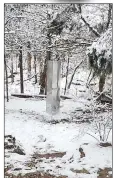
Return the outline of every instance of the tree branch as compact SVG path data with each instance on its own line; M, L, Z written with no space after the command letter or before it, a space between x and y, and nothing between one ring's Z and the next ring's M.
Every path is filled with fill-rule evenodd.
M70 87L72 82L76 71L79 67L84 61L83 59L79 64L80 65L76 66L76 68L74 70L73 74L72 74L70 82L69 81L68 90Z
M94 28L90 26L90 25L85 19L81 14L81 19L83 20L83 21L94 34L98 37L100 37L100 34L95 30L94 29ZM80 14L82 13L81 4L79 4L79 10Z
M109 4L108 15L108 23L107 21L106 29L108 29L110 23L111 17L112 4Z

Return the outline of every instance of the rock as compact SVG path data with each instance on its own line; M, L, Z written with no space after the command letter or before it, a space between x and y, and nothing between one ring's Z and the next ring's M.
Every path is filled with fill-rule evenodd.
M105 147L113 146L112 145L112 144L107 142L105 143L100 143L100 146Z
M46 138L42 135L39 135L38 138L39 138L38 142L46 142Z
M31 170L31 168L27 168L24 170Z
M5 141L6 141L13 144L15 143L15 137L14 137L11 135L6 135L5 137Z
M69 158L68 162L69 160L69 163L72 163L74 160L74 156L73 155Z
M98 177L96 178L112 178L112 174L109 174L110 171L112 171L112 168L108 167L110 168L106 167L103 169L99 168L98 172L96 173L98 173Z
M82 148L80 146L79 150L80 154L80 158L86 157L85 156L85 154Z
M16 141L15 137L11 136L13 135L6 135L5 137L4 148L7 149L13 149L11 151L13 152L11 153L16 153L21 155L25 155L24 150L22 148L21 149L19 143L17 142Z
M61 166L57 165L56 168L61 168Z
M3 147L6 149L13 149L14 147L14 145L8 145L8 144Z
M12 140L10 139L7 140L10 142L12 142Z
M25 155L24 151L18 146L18 147L14 149L13 153L16 153L21 155Z
M14 171L18 171L22 170L22 168L15 168Z
M71 171L79 174L90 174L90 172L84 168L80 170L76 169L77 170L71 169Z
M8 138L12 138L12 135L6 135L3 137L7 138L10 137Z
M90 143L85 143L82 145L88 145Z

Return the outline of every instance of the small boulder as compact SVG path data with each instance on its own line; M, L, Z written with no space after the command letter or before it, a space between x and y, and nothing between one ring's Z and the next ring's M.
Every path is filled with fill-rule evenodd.
M24 150L23 152L23 148L22 150L18 145L14 150L13 153L16 153L21 155L25 155Z

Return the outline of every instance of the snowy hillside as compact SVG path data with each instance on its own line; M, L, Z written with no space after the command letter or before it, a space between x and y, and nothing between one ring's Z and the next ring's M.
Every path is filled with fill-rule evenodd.
M5 124L4 147L5 155L4 174L5 178L112 178L112 86L112 4L77 4L73 3L61 4L7 4L4 5L5 16L4 14L4 46L5 50L4 61L4 85L5 117Z

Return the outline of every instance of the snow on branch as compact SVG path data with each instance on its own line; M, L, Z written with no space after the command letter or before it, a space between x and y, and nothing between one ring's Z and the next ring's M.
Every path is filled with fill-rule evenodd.
M15 34L15 31L6 31L5 34Z
M88 46L87 53L89 60L89 66L94 69L97 74L101 74L103 72L106 74L110 74L112 71L112 30L110 27L106 32L102 34L100 38L98 38L97 42L93 42L93 43L89 48Z
M98 37L100 37L100 34L92 27L90 25L87 21L82 15L82 13L81 4L78 5L79 9L79 13L80 11L82 21L86 24L91 31Z
M4 26L6 26L10 20L12 20L14 18L27 18L24 16L14 16L10 18L6 21Z
M88 46L87 54L91 53L94 47L95 50L96 48L96 53L99 54L103 53L102 52L102 51L106 51L105 54L105 58L110 59L108 58L112 57L112 30L110 27L106 32L102 34L100 38L98 38L97 42L93 42L93 43L89 48Z

